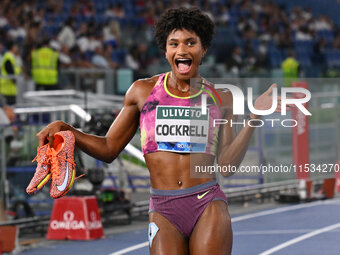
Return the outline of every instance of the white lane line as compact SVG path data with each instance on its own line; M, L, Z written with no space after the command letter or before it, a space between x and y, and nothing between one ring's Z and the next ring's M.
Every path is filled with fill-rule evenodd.
M256 213L252 213L245 215L233 218L232 217L232 222L236 222L262 216L278 213L305 208L311 207L314 206L327 204L338 203L339 201L340 200L337 200L333 201L320 201L312 202L308 204L304 204L292 206L289 206L275 209L267 210L262 212ZM125 254L132 251L148 246L148 240L147 242L141 243L118 251L110 254L108 255L120 255Z
M252 231L237 231L233 232L234 237L235 236L250 235L272 235L293 234L299 234L308 233L313 231L316 229L283 229L279 230L270 230ZM340 228L339 230L334 230L331 232L340 232Z
M132 246L129 247L118 251L110 254L108 255L120 255L125 254L132 251L145 247L149 245L149 242L147 241L143 243L142 243Z
M285 248L296 243L300 242L304 240L323 233L326 232L327 232L340 227L340 221L339 223L328 226L314 231L292 239L288 241L274 247L259 254L260 255L269 255L280 250Z
M296 210L298 209L307 208L315 206L322 205L331 204L339 202L340 201L336 200L334 201L319 201L313 202L306 204L301 204L292 206L282 207L274 209L271 209L263 211L256 213L252 213L237 217L231 219L232 222L236 222L245 220L258 217L274 214L279 213Z

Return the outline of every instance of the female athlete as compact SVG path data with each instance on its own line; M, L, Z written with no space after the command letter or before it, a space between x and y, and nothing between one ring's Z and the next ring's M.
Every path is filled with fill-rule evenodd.
M231 254L232 246L232 228L225 195L216 182L215 177L210 175L197 178L190 176L193 166L206 166L213 165L215 160L220 166L227 165L238 166L245 155L254 127L246 126L236 135L234 130L230 125L212 126L210 121L214 118L232 120L232 95L229 91L215 90L199 73L199 66L210 45L214 31L214 25L209 17L196 8L180 8L167 10L160 18L155 27L155 38L171 67L171 72L135 81L125 95L122 109L104 138L80 132L62 121L57 121L50 124L37 134L40 146L44 145L47 141L52 145L54 133L68 129L74 133L77 146L89 155L107 162L112 162L130 141L140 125L142 150L150 173L151 185L151 192L149 216L149 246L151 254ZM192 103L198 103L202 93L210 97L214 92L224 106L217 109L214 104L208 109L208 117L202 116L198 107L192 107ZM271 90L277 85L273 85L257 99L254 105L256 109L269 109L272 103ZM202 80L199 86L191 86L190 81L193 77ZM255 115L251 114L250 118L257 119ZM225 177L233 173L224 173Z

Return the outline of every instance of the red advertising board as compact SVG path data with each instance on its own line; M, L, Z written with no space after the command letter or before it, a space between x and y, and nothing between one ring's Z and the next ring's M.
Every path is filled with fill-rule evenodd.
M340 161L338 161L335 166L334 168L335 176L334 176L336 180L336 189L339 193L340 191Z
M85 197L71 197L66 197L55 200L47 234L47 239L58 240L68 239L71 240L87 240L100 238L104 237L102 223L98 209L97 200L95 196Z
M297 176L298 179L308 179L309 177L308 165L309 163L309 140L308 121L308 117L295 106L292 110L292 119L295 119L298 123L296 127L293 127L292 132L292 148L293 164L296 166ZM292 82L292 87L300 87L308 89L308 85L307 82ZM293 93L293 98L304 98L306 94L300 93ZM308 109L307 103L303 103L304 107Z

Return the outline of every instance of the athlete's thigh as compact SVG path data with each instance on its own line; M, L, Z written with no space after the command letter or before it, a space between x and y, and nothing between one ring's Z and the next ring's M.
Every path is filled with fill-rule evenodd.
M151 246L149 245L151 255L168 255L166 254L172 255L176 254L177 255L188 255L188 242L184 236L178 231L176 227L169 222L165 217L160 214L156 212L149 213L149 223L152 224L153 232L155 229L159 229L154 236L152 242ZM149 233L149 235L153 233Z
M232 233L231 221L227 206L224 201L218 200L209 204L202 214L194 229L189 241L190 255L206 255L210 254L219 255L224 255L231 254L232 246L232 242L233 238Z

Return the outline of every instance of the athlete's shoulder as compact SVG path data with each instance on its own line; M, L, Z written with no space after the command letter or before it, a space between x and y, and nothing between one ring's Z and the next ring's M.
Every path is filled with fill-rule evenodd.
M231 91L225 88L216 88L214 84L209 82L210 81L205 80L206 86L207 89L211 91L213 96L217 96L219 102L219 106L221 111L225 113L222 114L227 114L232 113L233 97Z
M221 88L223 89L218 89L216 90L221 99L222 103L225 104L232 104L233 99L232 94L230 90L223 88L225 89Z
M232 106L233 99L231 91L225 88L219 88L217 89L214 84L209 81L205 79L204 78L204 82L205 84L207 89L211 91L213 95L215 94L216 96L216 93L218 97L222 103L223 106L229 105L227 106Z
M148 96L153 88L157 82L161 74L160 75L156 75L148 78L140 79L139 79L132 83L132 84L126 93L125 97L125 101L137 104L140 99Z
M134 82L131 86L129 90L137 90L144 89L152 87L156 84L158 80L161 75L162 74L160 74L147 78L139 79Z

